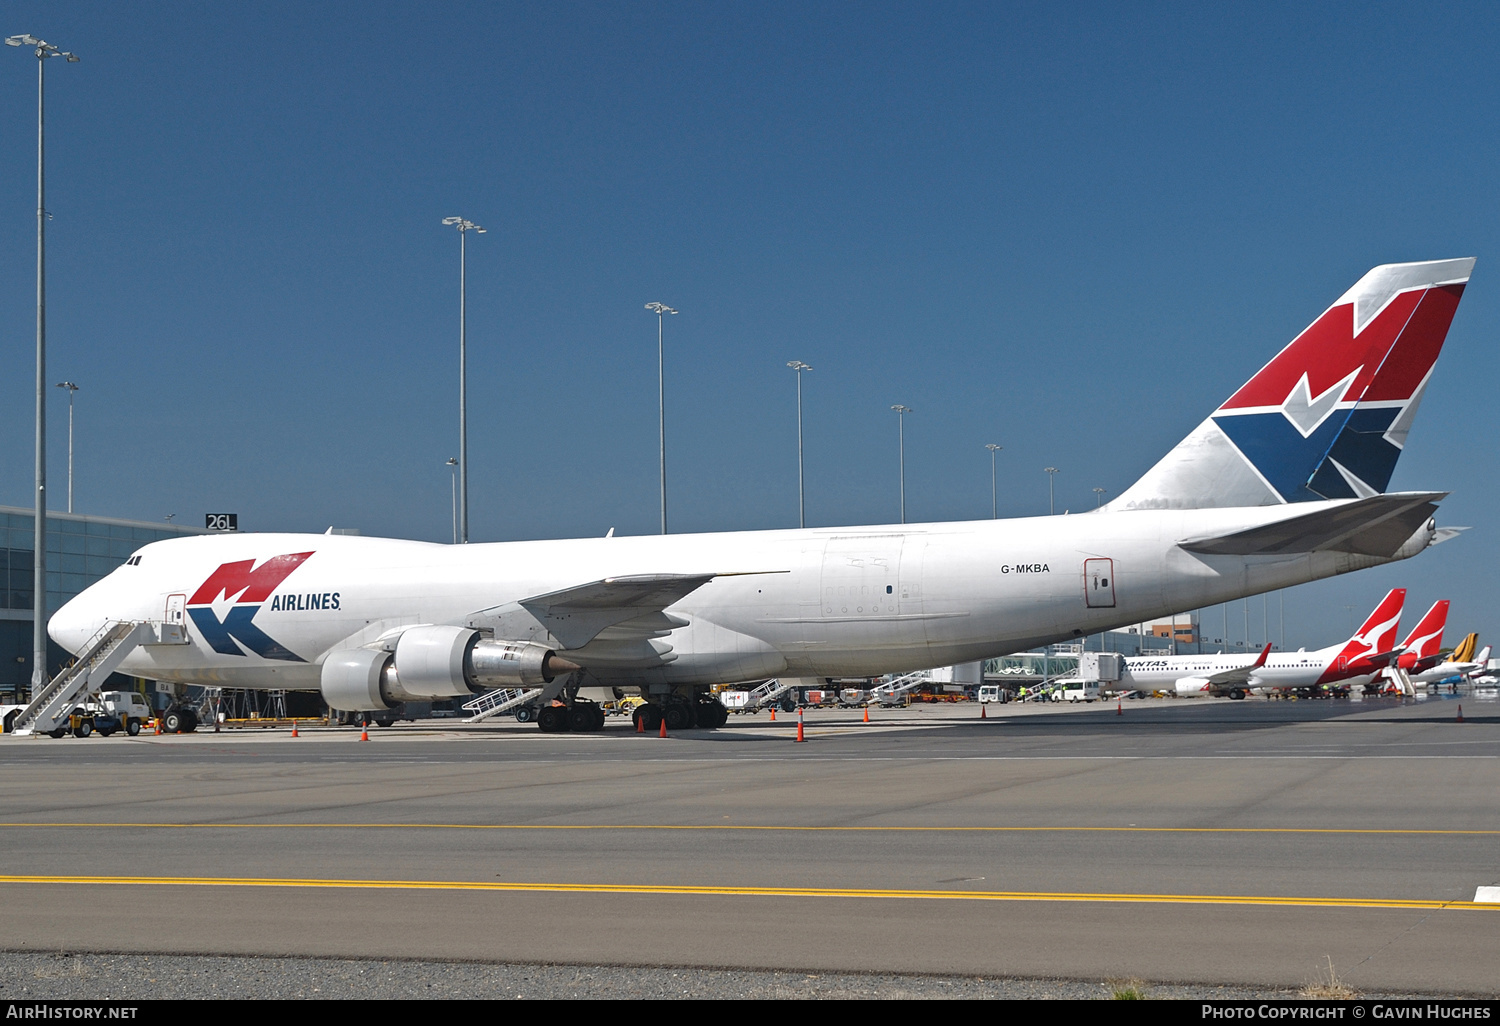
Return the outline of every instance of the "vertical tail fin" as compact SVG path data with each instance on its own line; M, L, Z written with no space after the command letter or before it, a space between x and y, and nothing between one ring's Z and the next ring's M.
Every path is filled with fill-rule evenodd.
M1384 265L1372 269L1128 490L1108 505L1113 509L1188 508L1265 505L1375 495L1386 489L1475 260L1463 259Z
M1449 606L1449 600L1440 600L1431 607L1412 631L1403 645L1403 651L1396 663L1403 669L1420 669L1424 663L1431 665L1440 652L1442 634L1445 627Z
M1451 653L1450 660L1456 663L1463 663L1475 661L1478 633L1469 633Z
M1399 621L1407 589L1397 588L1388 593L1349 641L1346 652L1357 646L1363 655L1389 652L1394 649L1399 625Z

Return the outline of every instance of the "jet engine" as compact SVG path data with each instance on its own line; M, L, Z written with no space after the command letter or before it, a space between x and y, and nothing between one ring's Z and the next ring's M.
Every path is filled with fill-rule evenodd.
M388 709L403 701L428 701L459 697L466 698L497 687L521 687L550 683L559 675L581 668L539 643L490 640L473 629L449 626L422 626L404 631L396 642L394 650L363 648L335 650L326 657L321 670L321 692L331 708L352 711L375 711Z
M1175 690L1178 696L1189 697L1210 694L1211 683L1207 677L1190 676L1177 679L1175 683Z

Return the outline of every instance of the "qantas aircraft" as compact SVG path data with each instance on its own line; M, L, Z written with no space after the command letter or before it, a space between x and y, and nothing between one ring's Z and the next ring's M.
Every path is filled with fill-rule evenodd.
M1351 639L1316 651L1271 654L1269 644L1252 663L1242 655L1199 655L1127 657L1120 687L1142 690L1171 690L1181 696L1225 694L1232 699L1243 699L1250 691L1311 688L1332 684L1347 684L1369 679L1384 670L1402 651L1394 646L1406 589L1392 589Z
M462 698L502 687L533 688L542 729L599 729L604 716L576 691L597 686L640 689L644 726L722 726L725 711L708 697L710 684L782 677L870 676L977 660L1410 557L1451 535L1432 520L1443 492L1385 492L1475 261L1451 260L1378 266L1364 276L1117 500L1088 514L1009 520L457 545L340 535L226 534L153 542L55 613L48 631L61 646L79 654L121 622L141 625L119 671L157 680L241 688L320 690L332 708L380 713L404 701Z

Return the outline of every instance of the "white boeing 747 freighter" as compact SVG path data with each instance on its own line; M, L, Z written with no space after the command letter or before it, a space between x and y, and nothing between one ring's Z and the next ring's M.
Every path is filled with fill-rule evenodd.
M404 701L463 699L498 688L525 689L544 729L597 729L604 721L595 704L577 698L580 686L640 689L646 726L721 726L724 710L708 697L710 684L777 677L867 676L977 660L1411 557L1449 534L1432 520L1442 492L1387 493L1386 488L1475 261L1452 260L1379 266L1364 276L1118 499L1088 514L1006 520L457 545L339 535L225 534L154 542L60 609L48 624L51 637L87 662L101 658L105 638L130 638L119 671L163 681L241 688L320 690L331 707L382 714Z

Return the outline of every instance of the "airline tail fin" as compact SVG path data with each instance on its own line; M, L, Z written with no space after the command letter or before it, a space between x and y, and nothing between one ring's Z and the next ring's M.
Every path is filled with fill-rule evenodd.
M1475 661L1475 652L1478 636L1477 632L1468 634L1451 653L1450 658L1452 662L1461 663Z
M1436 665L1433 661L1440 651L1442 634L1445 627L1450 602L1446 600L1439 600L1427 612L1412 631L1403 645L1403 651L1397 663L1403 669L1420 669L1424 663Z
M1463 259L1384 265L1372 269L1108 508L1113 510L1250 506L1372 496L1386 490L1475 260Z
M1401 614L1407 589L1398 588L1390 590L1350 640L1349 646L1362 646L1367 653L1384 653L1394 649Z

